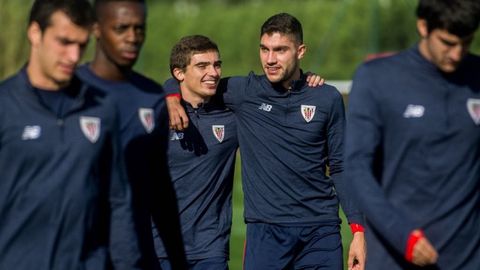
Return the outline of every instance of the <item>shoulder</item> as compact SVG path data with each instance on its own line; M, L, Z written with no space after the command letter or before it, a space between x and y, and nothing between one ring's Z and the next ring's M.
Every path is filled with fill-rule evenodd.
M132 84L138 89L143 92L147 93L156 94L164 94L164 91L161 85L152 79L147 77L144 75L137 72L133 72L130 82Z

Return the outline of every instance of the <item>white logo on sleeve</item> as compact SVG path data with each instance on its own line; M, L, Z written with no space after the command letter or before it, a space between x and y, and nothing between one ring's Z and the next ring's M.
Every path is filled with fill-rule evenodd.
M417 105L409 104L406 109L402 116L405 118L419 118L423 117L425 111L425 107L421 105Z
M138 111L141 122L145 129L147 133L151 133L153 130L155 126L154 117L154 113L153 109L149 108L139 108L139 111Z
M467 100L467 108L470 115L472 119L476 125L480 125L480 99L473 99L471 98Z
M39 138L41 134L41 127L37 125L33 126L25 126L24 130L22 134L22 140L34 140Z
M225 132L225 130L224 125L212 125L212 130L215 137L221 144L224 138Z
M301 112L303 117L307 123L310 122L313 118L315 114L316 106L308 105L301 105Z
M81 116L80 119L80 126L82 131L88 140L89 140L93 143L95 143L98 139L100 134L101 126L101 122L100 118L94 117L87 117Z
M270 112L272 109L272 105L264 103L262 103L259 107L258 109L268 112Z

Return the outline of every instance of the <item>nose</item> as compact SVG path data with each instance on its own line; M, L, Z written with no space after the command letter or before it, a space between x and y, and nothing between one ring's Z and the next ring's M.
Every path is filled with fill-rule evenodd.
M467 50L466 46L462 45L459 44L450 49L449 56L451 60L457 62L461 61Z
M83 48L78 44L71 44L68 50L68 61L71 63L75 64L79 62L80 61L83 50Z
M220 77L221 72L221 68L214 65L209 65L207 69L207 74L213 77Z
M276 63L277 61L275 52L271 51L269 51L267 57L267 64L272 65Z

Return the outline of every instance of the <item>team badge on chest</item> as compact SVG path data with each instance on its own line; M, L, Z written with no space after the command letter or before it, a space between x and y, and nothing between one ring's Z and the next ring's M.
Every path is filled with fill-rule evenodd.
M94 117L87 117L81 116L80 119L80 126L82 131L88 140L94 143L98 140L100 134L101 126L101 122L100 118Z
M147 133L151 133L153 130L155 126L154 117L154 113L153 109L147 108L139 108L139 117L141 121L141 122L145 129Z
M316 106L308 105L301 105L301 112L303 117L307 123L310 122L313 118L315 114Z
M223 141L225 133L225 130L224 125L212 125L212 130L215 137L220 143Z
M472 119L476 125L480 125L480 99L471 99L471 98L467 100L467 108L470 115Z

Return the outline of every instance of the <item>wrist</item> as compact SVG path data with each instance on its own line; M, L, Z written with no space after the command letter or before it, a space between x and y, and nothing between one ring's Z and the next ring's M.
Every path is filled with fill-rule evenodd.
M174 97L178 98L180 100L181 99L181 95L178 93L170 93L172 94L167 94L166 96L167 98Z
M408 262L412 262L414 248L417 242L421 239L425 237L425 236L422 230L421 230L418 229L411 232L407 241L407 243L405 253L405 258Z
M358 232L365 232L365 230L363 226L359 224L355 223L351 223L350 226L352 234L354 234Z

